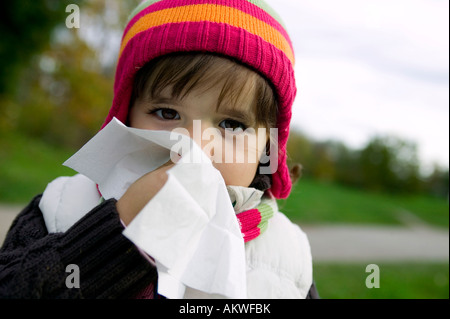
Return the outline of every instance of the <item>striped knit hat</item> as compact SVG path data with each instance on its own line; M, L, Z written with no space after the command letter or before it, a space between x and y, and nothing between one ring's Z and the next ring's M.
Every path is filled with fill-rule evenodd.
M272 176L271 192L277 198L285 198L289 195L292 185L286 161L286 150L292 106L296 93L294 74L294 56L292 43L278 15L263 0L148 0L142 2L133 12L123 34L115 80L113 104L103 127L115 116L124 123L127 119L128 111L136 71L153 59L173 52L209 52L231 57L257 70L273 84L276 92L279 110L277 122L278 134L278 169Z

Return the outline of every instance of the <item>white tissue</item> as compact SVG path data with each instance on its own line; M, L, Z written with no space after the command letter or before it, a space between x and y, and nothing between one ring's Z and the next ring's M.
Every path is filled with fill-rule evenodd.
M183 143L188 143L188 137L180 134L164 131L153 131L136 129L127 127L115 118L75 154L63 164L85 175L98 184L103 197L107 199L112 198L120 199L130 185L145 174L154 170L169 161L172 148L183 138Z
M171 150L182 142L183 147L174 151L182 156L175 166L168 171L168 180L162 188L126 228L123 234L142 250L155 260L158 271L158 293L168 298L183 298L188 290L200 291L203 297L211 296L229 298L246 298L245 251L239 225L223 178L200 147L187 136L170 132L142 130L127 127L118 120L114 119L78 152L68 160L65 164L88 177L99 185L99 189L105 198L120 198L131 184L145 174L159 167L170 159Z

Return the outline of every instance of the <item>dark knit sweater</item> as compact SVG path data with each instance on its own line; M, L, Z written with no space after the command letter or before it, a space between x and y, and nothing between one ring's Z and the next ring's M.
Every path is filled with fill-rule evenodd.
M134 244L121 234L124 229L116 209L115 200L108 200L95 208L64 233L49 234L46 227L42 214L38 206L41 196L37 196L32 201L16 218L11 226L0 252L0 298L131 298L142 289L158 279L156 269L144 258ZM67 288L66 279L71 273L66 271L66 267L72 264L78 265L80 273L80 288Z
M106 299L121 298L132 298L145 288L151 283L157 284L157 271L142 255L133 243L121 234L124 229L116 209L115 200L108 200L96 207L64 233L49 234L39 207L41 196L37 196L31 202L17 217L12 224L0 252L0 298L28 299L33 298L62 298L66 299L81 298L91 299L98 298ZM66 279L71 273L66 271L66 267L73 264L78 265L80 272L80 288L67 288ZM313 284L306 299L314 299L319 298L315 285Z

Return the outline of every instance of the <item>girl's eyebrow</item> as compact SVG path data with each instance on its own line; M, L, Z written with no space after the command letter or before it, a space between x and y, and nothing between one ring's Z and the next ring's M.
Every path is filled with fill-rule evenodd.
M159 97L161 96L153 98L149 98L149 102L150 102L153 104L159 104L172 105L181 106L180 101L181 100L174 98Z
M220 108L220 113L223 115L229 116L236 120L240 121L244 124L250 125L254 123L254 118L255 117L251 116L250 112L237 109L225 108Z

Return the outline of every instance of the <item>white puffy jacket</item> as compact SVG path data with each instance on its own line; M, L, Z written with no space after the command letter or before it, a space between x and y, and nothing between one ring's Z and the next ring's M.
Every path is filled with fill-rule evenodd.
M295 298L305 298L310 290L313 281L312 270L312 261L310 247L306 234L296 225L289 221L287 217L278 211L275 199L272 203L276 207L276 212L270 220L266 231L257 238L245 244L247 275L247 298L259 298L278 299ZM40 208L43 214L45 222L49 232L64 232L93 208L99 204L101 198L97 190L95 183L83 175L79 174L72 177L59 177L47 186L40 203ZM239 191L248 192L249 188L234 189L236 197L241 197L241 205L246 210L255 207L259 204L261 196L250 195L246 194L239 196ZM185 297L190 298L203 297L192 292ZM248 202L249 197L253 199L253 203Z

